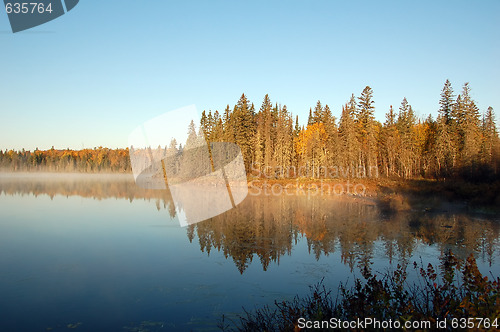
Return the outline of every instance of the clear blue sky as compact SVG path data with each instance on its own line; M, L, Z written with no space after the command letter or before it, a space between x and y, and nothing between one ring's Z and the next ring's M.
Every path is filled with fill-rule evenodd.
M114 148L127 146L128 134L139 124L166 111L193 104L200 109L223 110L228 102L232 107L244 91L258 109L265 94L269 94L272 101L284 104L305 123L309 108L319 100L330 105L337 118L343 105L353 92L357 97L366 85L373 87L377 119L381 120L391 104L397 109L405 96L420 116L437 113L440 92L446 79L450 79L457 94L464 83L470 82L473 97L482 111L491 105L500 114L500 1L352 1L341 3L334 1L135 1L117 0L95 1L81 0L78 6L60 18L28 31L12 34L6 13L0 10L1 77L0 82L0 148L75 148L105 146Z

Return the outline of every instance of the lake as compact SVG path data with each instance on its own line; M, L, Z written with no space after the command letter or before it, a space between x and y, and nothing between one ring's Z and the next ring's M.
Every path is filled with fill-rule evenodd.
M214 330L222 314L231 319L247 310L309 293L309 286L321 282L335 291L341 281L352 284L353 277L361 277L360 268L366 267L381 273L400 264L411 266L414 261L439 265L440 258L449 249L462 258L474 253L482 274L500 276L500 221L498 216L466 213L463 209L424 210L416 209L394 213L383 211L373 199L328 195L250 195L236 208L209 220L180 228L168 196L162 191L145 190L136 186L131 175L8 174L0 173L0 283L1 331L61 331L71 329L79 331L135 331Z

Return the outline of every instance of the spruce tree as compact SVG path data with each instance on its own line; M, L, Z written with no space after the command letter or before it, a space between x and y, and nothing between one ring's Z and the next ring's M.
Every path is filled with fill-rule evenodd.
M263 125L262 132L259 134L263 137L264 161L264 166L271 166L273 158L274 142L275 131L274 124L274 117L272 113L272 104L268 94L266 94L263 101L262 105L260 109L261 118L263 119Z
M494 174L498 174L498 165L500 161L500 141L495 121L495 116L493 108L490 106L487 110L483 117L482 130L484 139L482 145L481 158L484 164L490 167Z
M379 154L381 158L382 164L383 169L386 176L390 176L396 174L397 171L396 166L396 161L400 147L399 137L396 125L396 115L391 104L389 111L386 115L386 120L383 127L381 134Z
M355 98L353 93L349 102L343 106L339 124L339 145L341 149L340 154L340 166L342 166L345 173L352 167L359 164L359 145L356 132L355 120L355 116L357 112Z
M312 110L310 107L309 113L308 120L307 124L308 126L314 124L314 119L312 114Z
M452 111L454 104L454 96L452 87L450 81L447 79L442 90L441 94L439 114L444 121L446 125L449 125L452 120Z
M249 170L253 162L253 146L255 133L254 110L244 93L243 93L234 109L231 118L231 125L233 126L235 135L234 134L235 143L239 145L242 151L246 169Z
M462 162L464 167L468 168L468 173L474 172L470 168L477 164L477 163L481 149L481 144L480 117L478 109L470 95L470 88L468 83L465 83L462 91L463 105L462 119L458 124L459 132L462 136L460 141L461 155Z
M356 120L358 138L361 148L360 165L366 168L377 165L376 156L377 156L375 130L374 111L373 90L367 85L358 99L358 108Z
M226 142L235 142L235 133L234 118L229 106L228 104L225 109L224 113L222 121L223 121L223 129L224 135L223 140Z
M280 175L283 177L290 166L291 166L293 157L292 155L293 151L292 128L292 123L291 116L290 117L286 105L282 107L278 107L278 117L276 131L276 137L274 157L274 165L281 167L285 171Z
M396 125L399 136L398 160L399 168L405 178L412 177L415 173L417 167L416 162L418 158L416 151L416 145L414 131L416 123L416 119L411 106L408 102L406 98L404 98L399 109L399 113Z
M312 114L312 122L311 124L319 123L322 122L323 118L323 108L320 101L318 100L313 113Z
M326 148L327 160L327 166L333 166L338 165L339 162L338 157L339 153L338 130L336 124L336 120L331 111L329 106L325 105L321 116L320 123L323 123L327 137Z

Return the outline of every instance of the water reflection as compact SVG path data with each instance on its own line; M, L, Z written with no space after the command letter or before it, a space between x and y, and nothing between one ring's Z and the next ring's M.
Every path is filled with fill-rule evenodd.
M40 195L47 195L52 199L55 195L67 196L77 196L96 199L100 200L109 198L126 199L132 202L135 200L141 200L154 201L157 209L167 209L171 217L175 217L175 208L172 203L172 199L168 191L144 189L136 185L132 174L67 174L63 173L59 174L53 173L0 173L0 194L15 195L15 194L26 195L33 195L36 197Z
M383 251L382 255L390 261L397 260L398 264L407 265L414 256L416 248L420 246L436 246L441 254L450 249L463 259L472 252L480 254L491 267L499 242L499 222L463 213L434 213L418 211L402 212L395 214L383 214L374 201L362 199L330 197L319 197L315 198L282 196L276 197L250 197L239 207L224 214L188 228L188 239L195 242L195 234L198 239L201 250L208 254L215 249L232 258L241 274L257 256L265 271L271 262L278 263L283 255L290 254L299 237L306 237L309 253L318 259L323 255L327 256L338 251L343 263L349 266L352 271L355 267L371 269L377 251Z
M358 268L372 269L377 256L405 265L417 256L415 251L423 247L435 247L442 256L449 248L461 259L473 252L488 265L493 266L499 245L499 222L495 218L468 214L462 211L430 212L423 209L390 214L379 207L376 201L360 198L322 196L314 197L284 196L250 196L236 208L218 216L187 228L187 236L190 242L199 244L201 251L209 255L214 250L222 252L227 259L232 259L241 275L254 260L258 259L264 271L273 263L278 264L283 256L290 255L300 239L305 238L309 253L317 259L335 253L340 254L341 261L351 269ZM100 199L115 197L132 201L141 199L154 202L157 210L167 210L170 217L175 217L175 210L167 191L146 190L136 186L131 175L106 175L48 176L26 175L4 176L0 177L0 194L14 195L18 194L79 196Z

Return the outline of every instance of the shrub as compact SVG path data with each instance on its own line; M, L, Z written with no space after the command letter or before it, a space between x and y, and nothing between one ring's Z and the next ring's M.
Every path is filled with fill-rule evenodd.
M381 321L398 320L403 327L405 321L430 321L433 327L439 321L473 317L488 318L491 323L496 320L500 325L500 278L490 280L478 270L475 259L472 254L464 261L458 260L450 250L444 257L440 265L440 276L432 264L425 267L414 262L413 267L418 273L418 280L412 284L407 283L407 270L401 266L380 276L366 269L362 273L364 280L356 279L352 288L348 288L341 283L335 299L330 290L326 289L322 281L310 288L310 294L301 298L297 296L291 301L275 302L274 306L266 306L251 312L245 310L244 315L239 316L239 321L226 323L224 316L218 325L222 330L251 331L299 331L299 317L309 321L327 321L334 318L344 321L348 320L370 318ZM448 329L453 330L452 324L447 324Z

